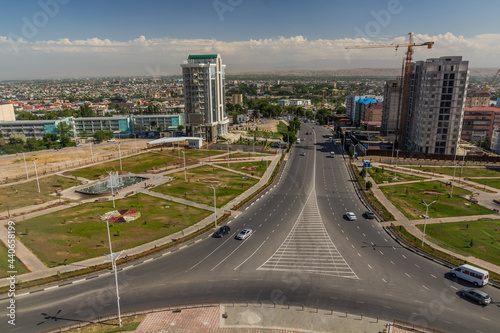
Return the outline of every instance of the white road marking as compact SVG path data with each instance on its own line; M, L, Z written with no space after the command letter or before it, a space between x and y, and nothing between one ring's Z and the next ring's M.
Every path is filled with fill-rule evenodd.
M424 285L422 285L424 289L425 288L427 290L429 290L429 288L428 288Z
M432 274L429 274L434 278L435 278L437 277Z
M409 274L405 273L405 275L408 275L406 276L411 277Z
M236 270L252 257L260 248L264 245L265 241L249 256L249 257L239 265L238 266L233 269Z
M368 266L371 270L373 268L368 264Z

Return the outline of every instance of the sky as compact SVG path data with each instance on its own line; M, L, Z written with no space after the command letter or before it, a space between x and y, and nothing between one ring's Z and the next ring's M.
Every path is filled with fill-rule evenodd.
M499 0L221 0L22 0L1 0L0 23L0 80L117 76L148 76L181 75L180 65L190 54L219 53L227 66L226 73L259 72L277 70L329 70L355 68L400 68L405 51L405 47L393 48L345 50L345 46L379 44L408 44L408 32L415 33L415 43L435 42L433 49L415 47L414 61L443 56L462 55L471 68L498 68L500 56L500 22L498 18Z

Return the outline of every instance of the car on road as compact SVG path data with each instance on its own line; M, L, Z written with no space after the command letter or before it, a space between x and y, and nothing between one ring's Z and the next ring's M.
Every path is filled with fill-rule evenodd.
M302 156L306 156L306 153L305 152L301 152L300 155Z
M475 301L484 306L488 304L492 301L491 297L486 293L480 290L471 288L462 288L461 292L460 293L461 296L466 297Z
M116 139L112 138L112 139L107 140L107 142L116 142Z
M365 211L364 213L364 217L367 219L374 219L375 217L375 216L374 212L370 211Z
M77 146L75 147L80 147L84 144L81 143L79 143L75 145Z
M213 235L215 237L222 237L230 232L230 227L226 225L219 228Z
M244 229L234 238L241 240L243 240L247 238L253 233L252 229L250 229L246 228L248 229Z
M357 219L356 215L352 212L346 212L346 214L345 214L347 218L348 219L352 221L357 220Z

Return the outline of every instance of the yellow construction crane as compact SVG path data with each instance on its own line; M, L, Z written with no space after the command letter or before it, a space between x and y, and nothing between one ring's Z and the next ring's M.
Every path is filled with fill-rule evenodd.
M500 69L499 69L494 76L492 80L491 80L489 84L485 84L484 88L483 90L487 92L488 92L491 86L492 86L500 72Z
M413 33L409 32L409 40L408 44L391 44L365 45L347 46L346 49L376 48L395 48L396 50L400 47L407 47L407 49L404 67L404 73L402 89L403 89L402 97L402 101L400 113L398 116L399 120L398 139L398 148L402 149L402 142L404 133L405 132L401 130L405 124L406 108L409 88L410 66L411 66L412 56L414 52L413 48L419 46L427 46L428 50L432 48L435 42L426 42L419 44L413 43Z

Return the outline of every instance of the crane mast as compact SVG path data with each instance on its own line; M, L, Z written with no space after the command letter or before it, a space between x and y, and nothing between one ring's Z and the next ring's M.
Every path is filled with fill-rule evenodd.
M402 99L401 108L399 112L398 137L398 148L401 149L402 147L404 136L404 131L402 130L406 122L407 108L408 96L409 92L410 74L412 56L414 52L414 47L421 46L427 46L428 50L432 48L435 42L427 42L419 44L415 44L413 41L413 33L409 32L409 40L408 44L387 44L369 45L365 45L347 46L346 49L376 48L395 48L396 50L400 47L407 47L406 56L404 64L404 75L402 85Z

